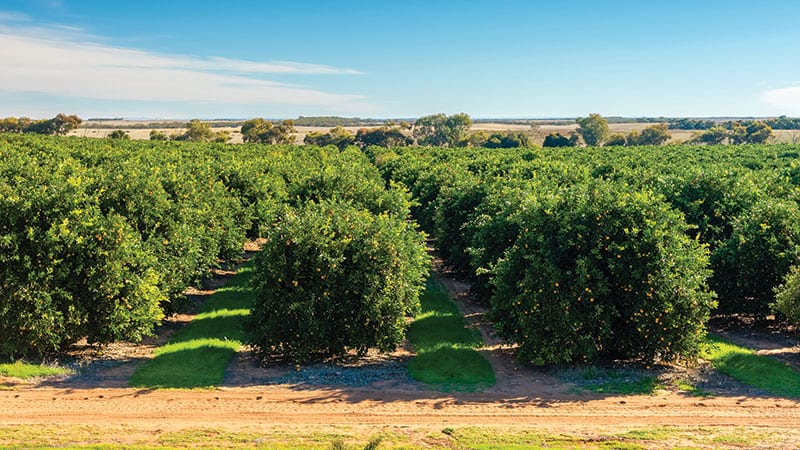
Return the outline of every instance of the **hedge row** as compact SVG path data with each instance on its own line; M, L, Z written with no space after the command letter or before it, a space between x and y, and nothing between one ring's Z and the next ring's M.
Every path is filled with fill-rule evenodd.
M288 211L269 235L262 251L257 257L254 279L257 301L248 324L252 341L261 359L288 358L299 363L318 356L338 356L354 350L363 355L370 347L390 352L402 341L406 324L405 317L416 313L419 308L419 295L429 271L429 261L425 251L423 235L415 231L412 223L387 214L374 214L349 202L323 202Z
M568 362L623 357L667 359L694 354L710 312L767 315L775 299L774 290L797 263L800 237L797 197L800 168L797 145L752 146L688 147L683 146L615 148L493 150L479 149L394 149L392 153L376 148L366 150L386 178L407 185L419 204L412 210L454 270L471 280L476 296L490 305L499 333L522 346L521 358L538 363ZM791 311L787 300L778 301L779 311ZM785 286L797 286L789 279Z
M387 189L379 173L360 151L329 148L248 145L232 146L200 143L144 142L10 135L0 135L0 305L0 356L39 355L57 351L86 337L90 343L138 339L152 332L164 315L180 309L182 294L188 285L202 281L218 263L240 257L245 239L273 235L294 211L304 211L309 205L334 201L372 218L392 236L401 236L418 251L407 250L393 264L409 264L407 256L424 265L424 248L420 237L406 221L410 207L408 193L396 188ZM417 287L419 265L405 281ZM417 299L409 293L402 310ZM361 348L367 342L363 339L350 346ZM386 339L372 344L387 346ZM395 265L386 270L401 270Z

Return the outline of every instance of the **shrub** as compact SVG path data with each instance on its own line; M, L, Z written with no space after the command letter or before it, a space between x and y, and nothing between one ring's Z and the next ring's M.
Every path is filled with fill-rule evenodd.
M165 299L160 287L160 277L153 268L157 263L145 250L136 232L117 214L102 214L96 198L86 192L87 181L81 177L80 168L71 159L59 162L59 167L51 166L46 162L32 159L12 170L22 169L26 177L8 177L9 182L0 180L0 268L2 299L0 303L0 356L40 355L56 351L85 337L91 342L106 343L121 339L136 340L150 333L163 316L158 304ZM15 164L8 157L6 169Z
M433 236L435 237L438 254L460 275L474 275L467 250L470 239L470 233L463 228L475 216L475 211L486 195L484 182L478 178L466 172L459 172L449 185L441 187L439 194L435 202L434 215Z
M791 322L795 324L800 324L800 267L795 265L784 278L783 283L775 288L775 302L770 305L774 311L783 315Z
M312 173L294 183L290 195L294 200L294 206L301 206L307 202L318 202L330 199L338 199L350 202L375 214L385 213L404 218L408 214L409 200L407 193L400 189L386 189L386 183L378 171L361 151L353 148L330 155L324 154L325 162Z
M684 213L687 222L695 227L689 230L690 235L698 237L700 241L709 245L712 252L722 242L728 239L732 232L732 221L744 210L758 200L762 193L749 175L745 171L719 168L709 168L694 173L675 175L659 180L659 189L667 198L674 207Z
M761 315L769 313L769 305L774 299L774 290L792 267L800 262L800 210L795 202L772 199L757 203L737 217L732 224L731 237L712 253L712 265L714 274L710 281L712 287L719 295L719 311L726 313L740 313Z
M411 223L385 214L375 215L347 204L322 202L308 204L300 209L287 211L269 235L262 251L257 257L254 281L256 300L248 325L251 342L261 358L285 357L301 363L319 355L341 355L351 349L363 353L372 346L385 351L393 349L402 340L406 316L419 308L419 297L429 265L421 234L415 231Z
M707 251L685 235L686 225L680 214L652 194L630 191L601 182L578 186L555 198L531 203L530 209L520 212L523 228L518 239L494 268L494 293L491 312L501 336L520 344L519 359L536 364L563 363L613 358L671 359L678 356L695 354L704 334L703 324L714 304L713 295L706 287L706 278L709 274Z
M181 158L179 154L165 152L158 155L144 154L115 161L102 166L93 190L98 193L99 204L105 214L115 213L124 216L141 238L148 251L157 258L159 268L162 274L162 290L173 300L180 297L187 286L204 278L220 259L231 259L241 255L246 229L249 225L240 202L226 188L204 161L195 165ZM164 303L167 312L175 312L175 303ZM148 157L157 158L148 162ZM181 164L169 160L173 158Z

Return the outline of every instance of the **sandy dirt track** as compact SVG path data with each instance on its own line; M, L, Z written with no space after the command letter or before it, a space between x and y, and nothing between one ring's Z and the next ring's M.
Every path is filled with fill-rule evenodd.
M236 430L267 424L419 425L429 426L498 425L532 426L574 431L575 427L628 428L657 425L716 426L752 426L772 428L793 428L800 425L800 403L784 399L729 397L703 399L671 393L653 396L595 397L549 399L526 396L512 398L481 394L439 394L431 392L405 392L399 391L302 389L283 386L257 387L186 391L169 390L147 391L125 388L66 389L36 388L0 392L0 425L32 424L53 425L61 424L128 425L144 429L176 429L203 427Z

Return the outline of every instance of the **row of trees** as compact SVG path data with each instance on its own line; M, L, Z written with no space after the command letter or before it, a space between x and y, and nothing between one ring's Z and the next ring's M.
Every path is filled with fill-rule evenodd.
M201 121L198 119L193 119L186 124L187 130L183 133L176 133L169 135L158 130L151 130L149 137L150 141L167 141L210 142L224 143L230 141L230 133L227 131L213 131L210 123ZM131 139L126 131L122 130L114 130L108 137L112 139Z
M609 130L608 121L599 114L593 113L586 117L580 117L575 120L578 125L577 130L565 136L558 133L552 133L545 138L543 147L570 147L579 145L581 139L589 147L603 146L655 146L662 145L670 140L672 136L669 132L670 124L662 123L649 126L640 131L632 131L627 134L617 133L611 134ZM714 145L726 143L737 144L754 144L765 143L772 135L772 128L764 122L756 121L745 123L729 123L727 128L720 125L711 127L704 131L698 131L686 143L693 144L703 144Z
M721 126L715 126L701 132L697 132L687 143L698 143L711 145L715 145L724 143L739 144L758 144L767 142L768 139L773 136L772 129L769 125L764 122L755 121L747 124L737 123L733 124L728 128Z
M409 218L409 195L398 186L388 186L366 156L357 149L248 145L233 147L196 142L147 143L127 140L59 139L44 136L0 134L0 252L0 358L54 353L85 337L91 344L138 339L151 333L164 316L179 310L186 286L201 281L217 263L239 258L245 238L266 237L265 249L257 258L254 285L257 293L252 318L248 323L249 340L263 358L279 357L302 361L318 354L334 355L368 348L393 349L402 338L407 314L415 312L429 267L423 236Z
M408 186L418 203L412 210L419 223L436 239L436 247L454 271L470 279L477 298L487 302L501 335L521 346L521 358L537 363L577 362L605 358L667 358L692 355L702 340L704 322L714 308L722 314L744 314L762 318L774 312L800 323L800 168L794 146L760 145L709 148L672 144L654 152L652 148L597 147L553 150L545 148L511 151L475 149L370 149L371 155L387 179Z
M730 130L737 125L746 127L755 122L762 122L775 130L800 130L800 118L791 118L784 115L775 118L769 118L757 121L756 120L716 121L705 119L693 119L689 118L673 119L666 119L671 129L694 130L708 130L714 127L720 127Z
M35 120L25 117L7 117L0 120L0 133L33 133L49 135L63 135L77 128L82 123L82 119L75 115L68 115L61 113L50 119Z
M379 128L360 128L355 135L338 125L326 133L310 132L304 139L305 144L325 146L332 145L341 148L355 144L363 148L372 145L391 147L414 145L425 146L460 147L514 148L531 146L531 134L524 132L503 132L471 131L473 123L469 115L462 113L449 116L442 113L420 117L413 124L388 122ZM577 146L582 142L588 146L628 146L661 145L672 139L668 129L677 126L700 130L686 143L695 144L744 144L765 143L773 134L768 121L727 122L705 128L711 122L692 119L651 125L640 131L632 131L627 134L610 133L607 119L597 114L576 118L577 130L566 135L552 133L545 137L543 147L564 147ZM241 131L244 142L275 144L290 144L295 142L295 123L291 120L275 122L255 117L242 123ZM0 120L0 132L18 132L63 135L79 126L82 120L74 115L59 114L52 119L40 120L10 117ZM228 142L231 135L225 131L214 132L210 123L194 119L186 124L187 129L184 133L168 135L156 130L151 130L150 139L201 142ZM771 121L785 127L792 125L794 120L782 116ZM114 130L108 137L116 139L130 138L124 130Z
M531 146L530 134L523 132L503 132L471 131L472 121L469 115L461 113L453 115L438 114L421 117L412 125L406 122L395 123L390 121L378 128L361 128L353 135L339 125L326 133L310 132L304 139L305 144L323 146L332 145L342 148L354 144L364 148L372 145L384 147L399 147L415 145L424 146L455 147L514 148Z

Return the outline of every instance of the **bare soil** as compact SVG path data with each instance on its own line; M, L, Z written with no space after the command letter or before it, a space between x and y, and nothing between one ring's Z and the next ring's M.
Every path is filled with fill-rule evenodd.
M648 395L604 395L584 392L553 372L545 372L516 364L513 347L501 343L486 324L484 309L469 298L469 286L450 277L442 270L437 276L449 288L471 325L479 328L487 345L481 350L495 368L498 384L480 392L439 392L390 370L390 376L367 377L358 385L336 382L338 374L350 376L348 365L374 368L381 374L400 363L400 368L412 353L402 348L390 355L370 355L364 362L343 362L326 372L326 385L312 378L276 383L298 371L293 366L262 367L244 350L230 366L223 387L203 390L147 390L127 387L127 376L192 315L173 317L159 332L158 337L140 345L120 344L99 349L84 347L71 356L84 368L77 376L29 381L0 379L0 426L25 425L74 426L88 425L116 429L122 424L143 433L202 428L236 431L278 426L295 427L341 426L360 427L438 427L469 426L518 428L533 427L559 433L623 431L655 426L756 428L795 436L800 420L800 401L775 398L742 385L704 366L664 368L661 375L666 379L684 379L695 383L710 397L698 397L673 387ZM724 330L733 339L747 339L747 345L797 358L797 341L790 335L740 335ZM200 298L209 290L193 293Z

